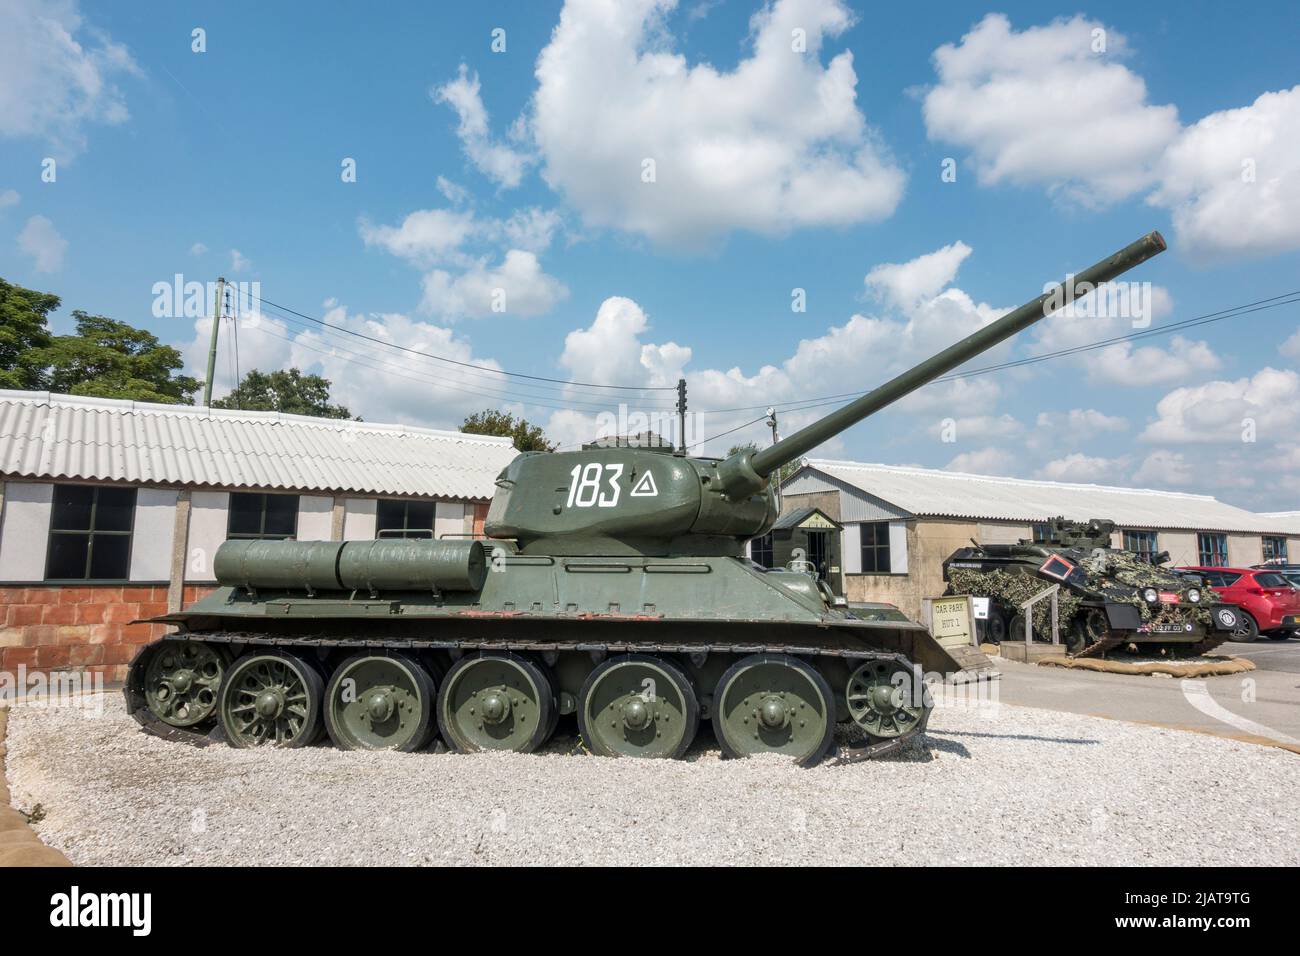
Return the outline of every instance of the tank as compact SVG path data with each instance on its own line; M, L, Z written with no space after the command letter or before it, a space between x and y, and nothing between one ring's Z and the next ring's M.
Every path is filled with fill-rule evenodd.
M532 751L546 742L561 717L575 717L582 748L599 756L682 757L706 720L726 757L778 753L809 766L835 748L844 761L879 756L923 732L932 707L924 678L961 670L963 650L946 650L915 622L850 607L810 575L787 569L766 570L746 558L745 542L768 531L779 516L772 476L823 442L1039 321L1090 284L1108 281L1165 249L1164 239L1153 232L869 392L765 449L746 448L724 459L694 457L669 448L599 443L566 453L521 453L498 476L482 541L225 542L215 558L216 590L181 612L151 619L177 629L142 649L130 665L125 690L129 711L150 731L178 739L223 738L233 746L305 746L325 732L339 748L416 750L438 735L449 749Z
M1112 650L1175 656L1205 653L1232 638L1243 622L1237 607L1222 603L1197 575L1162 567L1168 560L1168 553L1155 554L1149 562L1134 552L1112 547L1115 522L1098 519L1078 523L1059 517L1048 522L1043 541L1021 539L1017 544L978 544L957 550L942 565L949 594L990 598L984 635L994 642L1025 640L1025 602L1057 584L1057 627L1060 640L1070 657L1101 656ZM1034 641L1051 641L1051 601L1046 597L1032 606L1030 627Z

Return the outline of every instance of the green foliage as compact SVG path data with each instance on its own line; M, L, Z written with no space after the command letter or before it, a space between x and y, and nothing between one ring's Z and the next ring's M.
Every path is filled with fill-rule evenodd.
M48 314L60 306L60 299L52 294L33 291L0 279L0 388L17 389L37 389L43 387L43 370L34 359L33 351L49 345L51 338L47 324Z
M352 418L349 409L341 405L330 404L330 381L318 375L312 374L303 375L297 368L266 373L252 369L228 396L212 402L213 407L232 409L275 411L290 414L339 419Z
M173 374L184 365L178 349L161 344L154 334L119 321L78 310L72 313L77 328L76 335L54 336L46 346L30 350L27 357L42 370L41 386L53 391L79 395L175 404L191 404L201 382L191 377Z
M466 433L507 437L511 438L517 450L549 452L554 451L557 446L547 440L542 428L531 424L522 418L516 419L511 413L488 409L469 415L464 421L460 430Z

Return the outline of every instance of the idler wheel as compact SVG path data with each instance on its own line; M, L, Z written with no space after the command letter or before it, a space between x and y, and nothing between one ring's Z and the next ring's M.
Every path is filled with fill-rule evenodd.
M147 706L156 718L174 727L191 727L210 719L216 710L219 687L230 660L224 648L193 641L164 640L154 648L145 670L144 693Z
M882 739L892 739L923 725L931 707L919 670L906 667L895 661L865 661L852 671L846 686L846 701L851 718L860 729L872 737Z
M578 722L583 741L597 755L655 758L677 758L682 756L693 742L699 723L699 704L692 683L674 663L654 655L628 654L606 659L589 674L578 696Z
M386 652L362 652L347 658L333 672L326 691L325 724L331 738L338 747L347 750L394 750L406 752L420 749L426 745L434 729L435 684L431 676L417 660L405 654Z
M296 749L311 743L319 736L324 693L322 679L317 669L301 657L279 650L250 652L239 658L228 668L218 693L218 703L221 723L230 744L240 749L268 744Z
M803 660L789 655L756 654L739 660L722 675L714 695L713 729L725 756L745 757L757 754L774 753L789 756L802 766L810 766L821 760L830 748L834 726L834 700L830 686L820 672Z
M555 726L556 700L551 683L543 670L526 658L510 652L480 652L462 658L450 668L438 692L436 706L437 722L448 747L459 752L490 750L531 752L544 743Z

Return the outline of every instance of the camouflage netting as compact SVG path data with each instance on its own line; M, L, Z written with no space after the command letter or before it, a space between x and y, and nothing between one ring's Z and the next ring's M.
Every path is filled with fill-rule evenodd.
M1050 586L1049 582L1031 575L1009 573L1001 570L986 572L951 567L948 579L954 593L985 596L996 599L999 603L1015 609ZM1062 588L1058 595L1058 625L1062 634L1068 629L1076 614L1081 602L1079 597ZM1034 607L1034 627L1036 632L1046 636L1051 635L1051 598L1045 598Z

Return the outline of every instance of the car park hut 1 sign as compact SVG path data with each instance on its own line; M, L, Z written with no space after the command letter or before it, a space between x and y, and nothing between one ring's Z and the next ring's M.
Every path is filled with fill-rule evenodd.
M929 600L930 610L929 618L931 634L944 648L976 644L976 632L972 602L970 596L958 596Z

